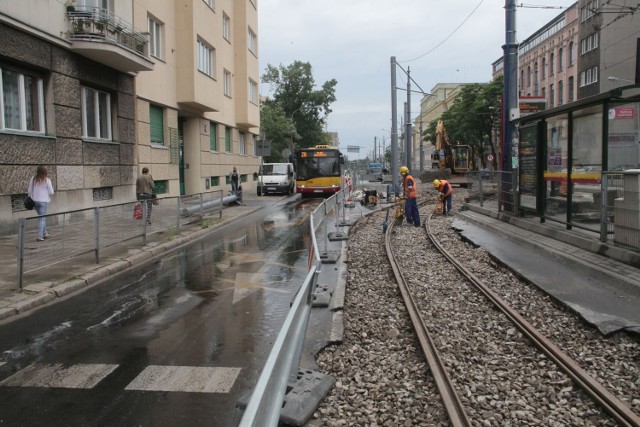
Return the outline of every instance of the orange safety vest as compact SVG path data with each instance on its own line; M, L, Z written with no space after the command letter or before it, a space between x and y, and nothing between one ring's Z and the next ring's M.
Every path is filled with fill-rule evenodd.
M450 183L446 180L440 180L440 187L439 185L438 191L443 192L444 188L445 184L448 185L448 192L445 194L443 193L443 197L447 197L453 193L453 189Z
M411 175L407 174L404 179L403 186L404 186L405 196L409 198L417 198L417 187L416 183L414 179ZM409 188L409 185L408 181L411 180L412 184L412 188Z

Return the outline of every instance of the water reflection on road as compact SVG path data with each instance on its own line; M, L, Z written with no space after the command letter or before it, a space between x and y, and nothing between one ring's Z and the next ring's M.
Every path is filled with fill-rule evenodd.
M320 202L309 199L267 209L226 228L212 231L206 238L162 256L159 260L88 290L80 295L41 310L7 327L0 328L1 350L6 364L0 367L0 399L6 403L1 419L26 425L35 424L55 412L61 424L95 424L107 420L135 425L174 425L178 418L183 425L236 425L242 412L236 408L237 401L252 389L285 317L294 294L308 273L309 215ZM42 401L38 387L3 387L2 383L12 374L34 364L89 364L97 362L113 365L112 371L95 389L86 391L81 398L62 389L49 390L55 398ZM215 374L232 380L225 391L193 393L177 389L174 383L160 395L139 388L142 373L172 366L178 369L220 369ZM91 408L102 401L113 402L97 416ZM25 341L23 336L40 337L37 341ZM168 379L156 387L168 387ZM136 388L126 388L135 380ZM72 408L60 413L60 407ZM19 380L9 379L12 386ZM184 380L193 387L193 380Z

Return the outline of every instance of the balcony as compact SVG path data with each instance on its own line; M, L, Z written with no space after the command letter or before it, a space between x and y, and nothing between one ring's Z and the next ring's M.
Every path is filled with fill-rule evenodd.
M69 28L65 37L72 42L71 49L76 53L123 72L153 71L154 63L150 60L149 49L149 34L135 30L132 25L122 20L105 9L88 7L78 7L66 11Z

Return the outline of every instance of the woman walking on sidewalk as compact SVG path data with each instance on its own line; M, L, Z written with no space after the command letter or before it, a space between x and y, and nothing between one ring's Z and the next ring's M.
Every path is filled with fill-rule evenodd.
M28 194L35 203L34 209L40 217L36 241L39 242L49 237L46 225L46 219L44 215L46 215L48 210L48 205L54 192L50 178L48 178L48 170L46 166L42 165L37 167L35 176L30 179L28 187Z

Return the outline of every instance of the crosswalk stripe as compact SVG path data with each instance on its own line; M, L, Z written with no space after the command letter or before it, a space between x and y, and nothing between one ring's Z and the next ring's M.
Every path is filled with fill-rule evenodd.
M125 387L126 390L161 391L170 392L189 392L212 393L228 393L233 385L242 368L208 367L172 366L166 366L152 365L146 367L130 384Z
M119 365L107 364L78 364L66 367L61 364L42 364L37 363L30 365L11 376L0 382L0 386L33 387L60 388L85 389L92 388L108 375L116 369Z

